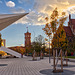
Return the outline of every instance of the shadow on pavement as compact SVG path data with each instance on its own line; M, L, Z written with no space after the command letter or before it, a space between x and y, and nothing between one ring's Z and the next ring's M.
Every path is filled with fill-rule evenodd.
M28 60L31 61L40 61L40 59L36 60Z
M65 70L61 73L55 73L51 72L54 70L50 69L45 69L40 71L41 74L50 75L74 75L75 73L75 71Z
M68 66L63 66L63 68L66 68L75 67L75 65L69 65L68 63ZM57 67L61 67L62 66L58 64ZM53 66L52 64L51 66Z
M0 66L7 66L9 64L0 64Z

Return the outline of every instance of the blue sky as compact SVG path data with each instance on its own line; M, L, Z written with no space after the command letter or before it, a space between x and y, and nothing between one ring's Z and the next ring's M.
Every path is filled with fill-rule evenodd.
M9 26L8 27L1 31L2 37L4 39L6 39L6 45L9 46L21 46L19 45L24 44L25 39L23 38L25 37L24 34L24 33L28 32L27 31L26 27L28 27L28 31L31 32L31 41L32 41L35 39L33 38L39 35L43 35L45 37L46 36L42 29L44 26L45 25L41 26L37 26L29 25L30 26L23 24L25 25L21 24L13 24Z
M4 29L1 31L0 31L2 35L2 38L5 39L6 39L6 46L21 46L19 45L24 44L25 39L23 38L25 37L24 34L27 30L26 29L27 26L30 33L31 31L32 36L31 34L31 40L32 42L34 38L34 34L35 32L35 36L42 35L45 37L46 37L46 36L42 29L43 28L45 24L45 20L43 19L47 16L50 16L51 13L55 7L57 7L59 12L62 13L60 12L65 11L67 16L68 16L69 13L72 14L72 18L74 18L75 16L75 0L0 0L0 14L10 14L14 13L12 14L19 13L25 13L29 12L29 15L26 16L20 20ZM67 20L65 25L67 25L68 20Z

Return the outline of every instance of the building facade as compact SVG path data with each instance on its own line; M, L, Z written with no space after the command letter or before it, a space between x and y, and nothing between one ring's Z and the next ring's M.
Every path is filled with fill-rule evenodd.
M68 37L69 42L71 42L75 36L75 19L71 19L71 15L69 15L69 19L68 26L65 26L63 27L66 33L67 39Z
M69 15L69 19L68 26L65 26L63 27L66 33L66 37L67 37L69 43L68 44L68 49L72 51L73 50L74 52L75 48L75 19L71 19L71 15Z

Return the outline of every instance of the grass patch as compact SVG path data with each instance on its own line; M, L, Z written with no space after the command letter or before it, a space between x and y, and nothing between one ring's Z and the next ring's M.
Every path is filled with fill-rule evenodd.
M69 58L75 59L75 56L66 56Z

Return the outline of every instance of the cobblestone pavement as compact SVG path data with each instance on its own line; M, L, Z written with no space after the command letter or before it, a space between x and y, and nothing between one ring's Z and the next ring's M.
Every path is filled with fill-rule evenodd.
M53 68L52 64L53 66L53 61L51 58L51 62L49 65L48 58L48 57L43 58L45 59L40 60L39 56L37 61L32 61L32 58L31 57L27 57L25 58L19 58L5 59L0 59L0 75L75 75L75 63L73 62L69 62L69 66L68 67L64 67L64 72L62 73L52 73ZM59 64L57 68L60 68Z

